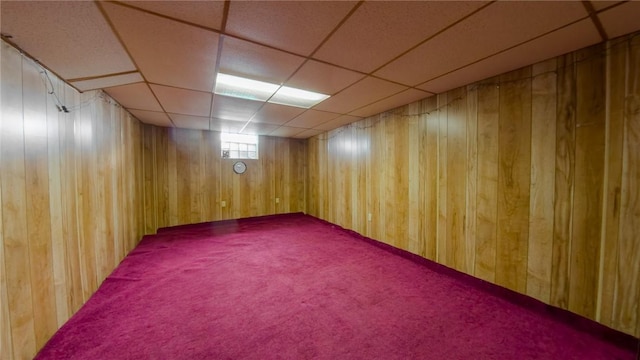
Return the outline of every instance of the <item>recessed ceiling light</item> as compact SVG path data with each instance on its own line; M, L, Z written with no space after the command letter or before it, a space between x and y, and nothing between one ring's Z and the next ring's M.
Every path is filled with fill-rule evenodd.
M219 73L217 76L215 91L216 94L240 98L252 100L266 101L268 99L276 92L279 86L277 85L255 80L235 76Z
M217 76L216 85L214 92L220 95L252 100L262 101L296 107L309 108L330 97L329 95L269 83L226 74L219 73Z
M330 97L328 95L284 86L279 89L269 101L269 102L274 103L305 108L309 108Z

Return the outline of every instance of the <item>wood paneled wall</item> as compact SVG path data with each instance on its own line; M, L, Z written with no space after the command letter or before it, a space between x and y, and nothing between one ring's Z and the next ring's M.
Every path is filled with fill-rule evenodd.
M31 60L24 58L13 48L1 41L0 196L0 354L1 359L31 359L50 337L89 297L129 250L136 245L144 231L144 219L141 124L108 98L97 92L79 93L50 74L50 82L41 74L42 69ZM51 89L71 112L58 112Z
M246 160L248 171L240 176L232 171L233 160L220 159L220 133L207 131L160 128L140 123L104 94L97 92L79 93L52 75L47 79L39 66L2 41L1 66L0 178L0 353L2 359L31 359L58 328L85 303L105 278L146 233L154 233L158 227L279 213L305 211L306 141L260 136L260 160ZM70 113L58 112L52 89Z
M222 159L220 153L220 132L162 128L146 125L143 127L144 167L144 203L147 233L153 233L159 227L291 212L305 211L305 180L306 142L301 140L261 136L259 140L259 160L242 160L248 165L245 174L235 174L232 167L236 160Z
M640 335L640 144L640 35L614 40L420 101L311 138L308 143L307 212L316 216L461 271L591 318L629 334Z

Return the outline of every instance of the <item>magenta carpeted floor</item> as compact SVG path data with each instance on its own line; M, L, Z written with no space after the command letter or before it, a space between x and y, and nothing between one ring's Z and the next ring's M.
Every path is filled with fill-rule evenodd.
M589 321L553 309L498 288L430 262L360 237L353 233L303 214L290 214L162 229L157 235L147 236L105 281L88 303L58 331L39 354L36 359L493 359L635 359L634 338L613 332Z

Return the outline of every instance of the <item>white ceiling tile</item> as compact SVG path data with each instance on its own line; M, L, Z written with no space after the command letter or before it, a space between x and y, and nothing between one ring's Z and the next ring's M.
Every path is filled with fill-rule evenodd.
M242 133L246 134L267 135L276 130L279 126L277 125L261 123L257 123L251 122L246 126L242 132Z
M286 84L288 86L317 92L325 94L332 95L363 78L366 75L319 62L314 60L308 60L295 74Z
M179 114L208 117L211 110L212 93L188 90L152 84L150 86L160 103L166 112Z
M103 2L101 4L145 78L153 83L203 91L212 91L215 78L216 57L219 37L217 33L192 26L120 5Z
M357 2L345 1L334 2L326 1L262 1L258 2L240 1L231 1L226 29L229 34L235 35L302 55L309 55L348 13Z
M101 14L94 2L55 1L50 2L38 1L0 1L0 12L2 16L0 27L2 34L13 35L12 41L65 79L76 79L135 71L135 66Z
M224 1L183 1L124 1L124 3L143 9L173 18L210 28L220 30L224 12Z
M245 41L229 37L224 39L221 61L220 64L220 72L277 84L281 84L303 63L304 58Z
M213 103L212 117L224 120L241 121L247 122L258 110L265 102L261 102L236 98L218 95L215 95Z
M402 92L356 110L349 114L362 117L372 116L397 107L408 104L427 97L434 94L423 91L414 89L409 89Z
M215 131L234 133L238 133L245 125L247 121L241 121L225 120L214 118L210 119L210 130Z
M315 136L321 134L325 132L324 130L314 129L308 129L304 131L291 137L294 137L292 138L304 139L311 138L309 137Z
M144 80L138 71L133 73L130 73L112 76L103 77L91 79L72 82L70 83L80 91L85 91L99 89L116 86L140 82Z
M281 126L275 130L270 133L269 136L286 137L292 137L298 134L307 130L308 129L302 128L291 127L285 126Z
M128 109L133 109L153 111L163 111L160 105L146 83L138 83L108 88L104 90L119 103L124 107Z
M280 125L285 123L299 115L306 110L301 108L282 105L267 103L255 114L253 121L261 123L266 123Z
M472 12L487 2L476 1L456 2L417 1L413 2L371 1L363 4L332 36L319 50L313 57L342 66L367 73L372 71L407 50L464 16Z
M600 42L600 36L590 19L585 19L573 25L569 26L527 43L444 76L421 84L419 88L436 93L440 93L490 77L516 69Z
M169 115L176 127L180 128L193 129L205 130L209 130L209 117L202 117L186 115L176 114L169 113Z
M295 127L308 128L312 128L320 124L324 123L328 121L336 118L341 115L337 113L327 112L309 109L297 117L290 121L285 124L288 126Z
M566 2L508 1L494 3L425 43L376 72L375 75L409 85L416 85L506 49L587 16L586 10L580 2Z
M315 127L315 129L320 130L324 130L326 131L335 129L362 119L363 118L355 116L347 115L342 115L342 116Z
M609 38L613 38L640 30L640 1L630 1L608 10L602 12L597 15L601 22Z
M371 77L367 77L346 89L315 106L314 109L339 113L344 114L392 95L407 89L406 87L383 80L378 79Z
M129 110L130 113L139 120L144 123L158 126L167 127L171 127L175 126L171 123L170 119L165 112L157 112L141 110Z

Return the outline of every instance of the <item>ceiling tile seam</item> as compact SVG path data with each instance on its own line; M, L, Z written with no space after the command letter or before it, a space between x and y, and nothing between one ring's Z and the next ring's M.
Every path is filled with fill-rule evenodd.
M112 1L111 3L132 9L136 11L142 12L186 25L191 26L215 33L224 36L247 42L292 55L304 58L310 58L309 56L297 53L253 40L248 38L228 33L223 30L219 30L176 18L145 9L139 8L135 6L117 1ZM228 16L230 0L225 0L225 5L222 23L223 21L222 27L226 29L226 24Z
M224 6L223 9L223 16L221 22L221 33L225 33L230 7L230 0L225 0Z
M311 129L305 128L290 127L290 128L294 128L302 130L290 136L295 136L305 131L309 130ZM272 134L278 130L282 127L284 126L282 124L275 129L269 133L269 136L277 136L275 135L270 135Z
M410 90L410 88L408 89L404 89L390 95L367 104L352 110L345 114L345 115L361 117L362 118L367 118L357 115L353 114L353 112L357 111L364 108L372 105L381 101L383 101L399 94L408 90ZM425 90L421 90L421 92L425 92L427 94L425 98L435 95L435 93L426 91ZM406 105L408 104L404 104L396 107L396 108L402 106ZM389 111L391 110L393 109L389 109ZM418 101L420 100L415 100Z
M343 25L346 21L362 4L365 0L360 0L341 21L320 43L312 53L307 56L302 56L304 60L290 75L283 83L279 84L278 90L294 76L309 60L312 56L335 32L339 27ZM262 103L260 107L256 110L241 129L238 133L242 133L246 128L253 120L256 116L275 94L275 91L266 101ZM268 46L268 47L279 51L283 51L287 53L292 53L275 47ZM347 88L353 84L347 86L341 90L339 92ZM221 54L222 50L220 47L218 53ZM211 112L214 111L212 107ZM258 44L258 42L252 42ZM226 5L229 3L227 1ZM228 11L228 8L225 9ZM266 46L261 44L259 45Z
M584 0L581 2L588 14L598 32L601 37L602 41L608 41L608 36L599 18L595 9L590 1Z
M385 78L378 75L368 74L366 75L369 77L388 82L398 85L402 86L421 91L428 92L430 92L419 88L416 87L420 85L421 84L414 85L402 83L397 81Z
M56 72L49 68L49 67L42 63L28 52L23 49L16 43L10 40L11 38L10 34L6 34L2 33L4 34L0 34L0 38L12 47L16 49L21 55L26 57L30 59L46 70L50 73L54 75L59 79L80 93L84 93L73 84L66 80Z
M320 130L325 131L327 130L320 129L317 127L322 126L330 122L334 121L343 116L350 116L357 117L353 115L348 115L348 113L342 113L344 114L340 114L334 118L328 120L314 126L313 128L309 129L310 130ZM362 119L362 117L356 116L358 117Z
M326 122L334 120L343 115L345 115L346 114L334 113L334 112L318 110L313 110L316 111L326 113L335 114L336 116L318 125L320 125L326 123ZM309 110L311 110L312 109L307 109L302 113L292 119L281 125L282 126L287 126L287 124L301 116ZM304 127L304 128L309 130L314 129L314 127Z
M418 47L431 40L471 17L484 10L489 6L497 2L497 0L493 0L495 1L491 1L477 9L462 17L445 27L421 41L416 44L405 51L399 54L390 60L378 67L372 70L368 75L371 75L376 72L398 59L407 54Z
M157 83L155 82L146 81L149 85L153 85L165 87L179 90L196 92L201 93L209 94L213 94L213 92L211 91L200 90L196 89L180 87L179 86L169 85Z
M168 118L170 123L175 127L176 126L172 119L168 115L168 113L153 90L151 88L148 81L133 57L131 53L117 30L100 2L96 1L95 3L103 17L107 23L109 27L116 37L129 57L131 61L134 65L146 84L149 90L156 100L160 107Z
M225 35L220 35L219 37L216 57L215 68L215 74L218 74L220 66L223 48L223 44L225 39ZM211 100L209 114L209 129L212 130L213 113L213 109L215 98L215 90L217 83L217 75L213 80L213 87L211 90L212 95ZM223 19L223 23L225 23L227 19Z
M495 53L486 56L477 60L468 63L455 69L448 71L442 74L436 76L425 81L415 85L416 86L422 86L431 81L438 79L442 77L453 73L490 58L496 56L513 49L531 42L555 32L576 24L590 17L587 15L572 22L529 39L501 50ZM426 90L433 93L435 92Z
M343 26L346 22L361 6L364 2L364 0L360 0L344 17L329 33L320 43L307 57L312 58L315 53L319 51L319 49L336 33L339 28Z
M138 73L140 72L136 70L132 70L130 71L129 71L114 73L109 74L92 76L79 78L68 79L69 82L74 82L92 80L102 79L112 77L124 75L128 75Z
M155 16L160 17L164 19L174 21L182 24L191 26L199 28L203 30L210 31L219 34L223 33L220 30L212 28L199 24L194 23L184 20L159 13L146 9L140 8L130 4L123 3L119 1L110 1L110 3L144 13ZM97 3L101 2L98 0L93 0Z

